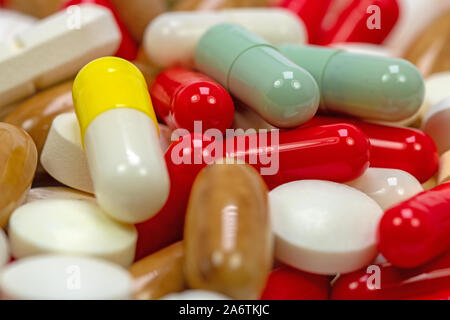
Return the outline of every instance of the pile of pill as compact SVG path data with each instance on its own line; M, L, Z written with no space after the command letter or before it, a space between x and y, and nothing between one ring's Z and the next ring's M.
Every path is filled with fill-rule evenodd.
M385 299L450 300L450 0L0 0L0 299L274 300Z

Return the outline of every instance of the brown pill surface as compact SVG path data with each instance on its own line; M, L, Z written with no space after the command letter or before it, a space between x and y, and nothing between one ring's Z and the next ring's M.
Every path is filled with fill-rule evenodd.
M7 8L19 11L26 14L32 15L39 18L43 18L48 16L58 11L64 2L66 0L3 0L3 6Z
M31 185L35 172L37 164L37 153L35 144L29 135L23 130L10 124L4 123L0 123L0 227L4 227L7 223L11 212L23 202L27 192Z
M442 184L446 182L450 182L450 150L449 150L445 152L445 153L441 155L440 160L439 170L438 177L438 185Z
M139 49L137 58L136 59L133 63L142 73L144 77L149 88L151 87L155 78L161 70L152 64L152 63L148 58L142 46Z
M86 193L73 189L65 187L39 187L37 188L32 188L28 193L25 199L24 203L27 203L40 200L57 200L61 199L66 200L84 200L97 202L94 196L90 194Z
M272 240L269 218L267 188L261 177L255 169L246 164L214 164L203 169L195 180L190 196L186 219L184 235L185 253L185 272L188 285L193 289L204 289L219 292L236 299L257 299L264 287L266 279L273 263Z
M167 10L167 0L110 0L115 7L117 12L127 29L138 43L142 42L143 35L147 26L153 18Z
M183 244L178 242L134 263L129 270L133 279L134 289L134 295L137 300L156 300L170 293L179 292L185 290L185 280L183 272Z
M439 18L435 20L414 40L412 44L406 52L404 58L415 64L424 76L427 76L436 73L450 70L450 11L448 11Z
M268 6L272 0L179 0L174 3L173 10L179 11L190 10L209 10L229 8L250 7L259 7Z

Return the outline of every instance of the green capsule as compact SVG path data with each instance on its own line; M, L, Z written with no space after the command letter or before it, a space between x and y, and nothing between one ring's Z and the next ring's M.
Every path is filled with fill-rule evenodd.
M267 42L238 25L230 24L219 24L209 29L200 40L196 48L195 62L197 69L213 78L225 87L235 97L239 99L272 125L283 128L297 127L311 119L316 113L320 100L319 88L313 77L306 71L288 59Z
M317 82L321 90L321 101L320 106L321 110L368 119L390 121L399 121L408 118L416 113L422 104L424 97L424 82L420 72L407 60L349 53L345 51L314 46L286 45L278 46L281 53L310 72Z

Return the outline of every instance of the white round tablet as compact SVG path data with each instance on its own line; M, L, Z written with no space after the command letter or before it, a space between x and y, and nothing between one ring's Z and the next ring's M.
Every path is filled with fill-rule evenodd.
M15 261L4 268L0 273L0 292L3 299L38 300L94 300L131 299L132 293L132 282L129 273L121 267L106 261L87 257L59 255L44 255L31 257Z
M431 107L431 108L425 116L422 123L422 130L431 136L437 147L440 154L442 154L449 150L450 150L450 135L449 131L450 125L450 83L449 81L448 90L448 97Z
M304 180L288 183L280 186L270 192L269 197L273 230L276 236L275 253L276 258L282 262L301 270L317 274L326 274L330 275L355 271L371 263L377 254L376 245L376 232L379 221L382 215L382 210L376 202L365 194L346 185L327 181L311 180Z
M366 194L377 202L383 210L385 210L406 200L423 191L423 188L419 181L412 175L404 171L395 169L373 168L368 168L362 176L346 184L365 193Z
M83 255L87 255L105 259L123 266L129 266L133 262L137 237L137 232L134 226L122 224L111 219L94 203L90 201L74 200L42 200L28 203L20 207L13 212L9 222L9 232L11 252L13 257L17 258L46 253L61 253Z
M4 231L0 227L0 268L8 263L10 259L10 254L9 250L8 239Z
M219 293L210 291L202 290L189 290L179 293L174 293L164 296L166 297L161 298L161 300L230 300L230 298L223 295Z

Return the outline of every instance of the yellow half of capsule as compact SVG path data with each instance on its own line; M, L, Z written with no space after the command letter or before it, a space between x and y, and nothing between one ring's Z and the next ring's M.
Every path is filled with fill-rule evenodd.
M158 124L152 104L145 79L139 69L131 63L123 59L114 57L105 57L93 61L86 65L78 74L73 85L73 98L75 111L79 122L83 146L85 133L89 125L96 117L104 112L117 108L128 108L137 110L143 112L151 118L159 132Z

